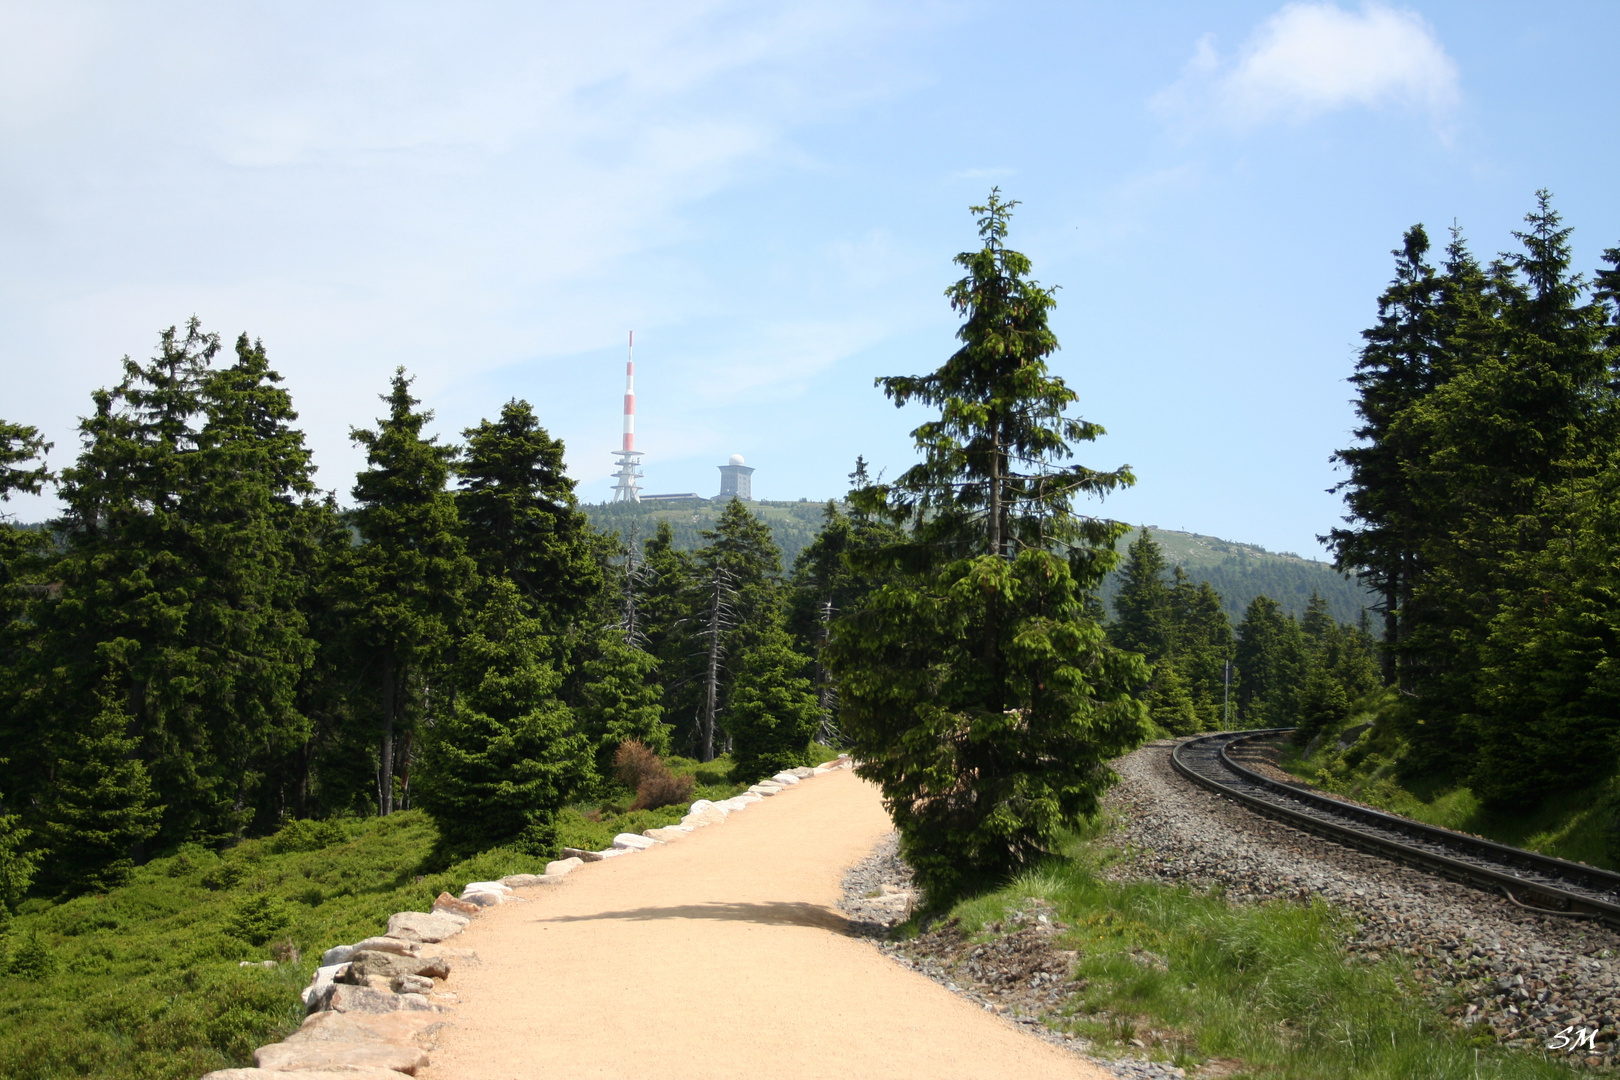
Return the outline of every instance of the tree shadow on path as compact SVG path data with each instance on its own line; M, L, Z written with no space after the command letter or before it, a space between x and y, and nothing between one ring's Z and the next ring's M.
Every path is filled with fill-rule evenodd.
M538 919L537 922L568 923L606 920L649 921L668 919L687 919L752 922L770 925L793 925L814 927L844 934L852 933L852 925L845 917L822 906L801 902L772 901L759 903L716 903L655 907L647 907L574 916L562 916Z

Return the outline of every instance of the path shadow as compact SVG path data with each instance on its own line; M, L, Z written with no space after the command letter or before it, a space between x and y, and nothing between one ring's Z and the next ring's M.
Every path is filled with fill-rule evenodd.
M751 922L770 925L793 925L814 927L844 934L852 933L851 923L845 917L824 907L807 903L774 901L759 903L716 903L655 907L647 907L574 916L559 916L534 920L543 923L568 923L605 920L648 921L663 919L696 919Z

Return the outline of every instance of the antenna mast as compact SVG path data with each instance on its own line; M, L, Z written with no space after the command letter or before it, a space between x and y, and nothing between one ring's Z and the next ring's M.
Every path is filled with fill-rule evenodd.
M644 475L639 469L642 454L634 448L634 418L635 412L633 346L633 329L629 334L626 370L626 387L623 402L623 431L621 448L613 452L617 467L612 476L617 482L613 492L613 503L627 502L640 503L640 487L637 481Z

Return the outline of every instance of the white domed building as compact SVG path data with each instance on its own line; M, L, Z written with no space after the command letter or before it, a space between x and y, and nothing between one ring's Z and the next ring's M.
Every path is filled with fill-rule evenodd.
M721 474L721 486L718 498L722 500L734 497L746 501L751 501L751 476L755 469L744 464L744 457L740 454L732 454L729 459L729 463L718 467Z

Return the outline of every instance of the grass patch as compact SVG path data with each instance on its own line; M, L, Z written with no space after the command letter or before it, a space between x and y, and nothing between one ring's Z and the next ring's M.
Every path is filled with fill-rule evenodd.
M1131 1038L1147 1043L1150 1056L1186 1067L1221 1062L1228 1075L1283 1080L1458 1080L1568 1077L1576 1070L1566 1062L1504 1051L1487 1036L1457 1030L1424 996L1424 987L1397 959L1370 964L1352 959L1343 947L1350 927L1344 916L1320 901L1307 906L1283 902L1234 906L1219 895L1155 883L1109 882L1097 872L1111 856L1103 839L1077 836L1062 858L1026 874L999 891L960 902L948 912L970 936L985 937L987 928L1037 900L1066 928L1056 938L1057 947L1077 950L1077 990L1048 1024L1127 1053Z

